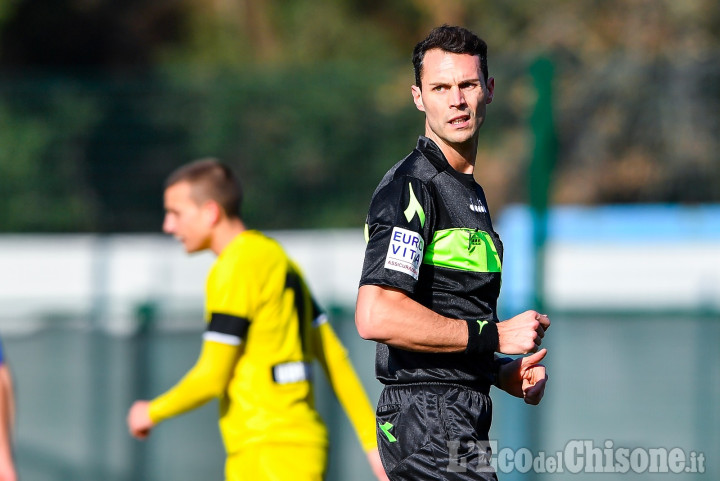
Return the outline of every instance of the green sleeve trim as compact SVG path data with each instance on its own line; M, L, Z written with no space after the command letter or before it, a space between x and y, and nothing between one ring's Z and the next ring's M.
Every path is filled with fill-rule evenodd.
M427 247L423 260L424 264L472 272L502 272L500 258L491 236L486 232L478 230L464 229L448 229L435 232L432 240Z

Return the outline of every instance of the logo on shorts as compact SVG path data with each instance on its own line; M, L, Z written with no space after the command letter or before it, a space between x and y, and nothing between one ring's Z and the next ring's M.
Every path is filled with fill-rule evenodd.
M390 443L392 443L397 442L397 438L392 434L389 431L395 426L389 422L386 422L382 425L378 424L381 430L387 438Z
M421 236L416 232L398 227L394 227L392 233L384 267L387 269L395 270L410 275L417 281L424 248L424 242Z

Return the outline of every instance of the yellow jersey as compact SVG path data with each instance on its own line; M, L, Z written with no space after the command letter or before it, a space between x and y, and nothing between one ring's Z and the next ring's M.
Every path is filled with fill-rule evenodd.
M327 431L314 406L311 363L317 359L325 371L336 395L346 411L365 451L376 447L375 418L366 395L342 345L314 300L298 267L286 254L278 243L259 232L250 230L237 235L220 254L209 272L206 287L206 327L202 351L196 364L177 385L150 403L150 417L156 423L196 407L215 397L220 399L220 428L227 453L234 454L250 443L286 443L327 445Z

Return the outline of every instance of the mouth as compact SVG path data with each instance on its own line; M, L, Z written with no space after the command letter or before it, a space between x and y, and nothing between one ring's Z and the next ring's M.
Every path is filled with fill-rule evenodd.
M462 127L469 123L470 119L470 115L461 115L450 119L449 123L454 126Z

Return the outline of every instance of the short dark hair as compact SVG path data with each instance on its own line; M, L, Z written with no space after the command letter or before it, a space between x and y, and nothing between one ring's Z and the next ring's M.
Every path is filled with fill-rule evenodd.
M425 54L429 50L437 48L450 53L477 55L480 59L481 69L486 83L488 79L487 50L487 44L472 32L462 27L445 25L433 29L426 38L417 44L414 49L412 59L414 70L416 85L421 89L421 78L423 62Z
M226 215L231 218L239 218L242 200L242 188L232 170L226 165L213 158L203 158L179 167L168 176L165 185L166 189L181 182L189 182L192 188L191 194L195 201L199 203L209 200L217 202L223 209Z

